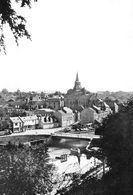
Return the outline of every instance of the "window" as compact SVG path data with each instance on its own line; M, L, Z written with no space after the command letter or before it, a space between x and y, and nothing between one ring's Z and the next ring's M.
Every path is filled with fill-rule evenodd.
M19 125L17 124L19 123L15 123L15 126Z

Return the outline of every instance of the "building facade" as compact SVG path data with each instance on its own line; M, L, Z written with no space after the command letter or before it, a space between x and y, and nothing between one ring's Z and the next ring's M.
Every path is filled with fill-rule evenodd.
M51 97L50 99L50 97L46 99L45 100L45 104L46 108L52 108L50 109L58 110L62 108L63 106L64 108L64 97L60 96L54 96L56 97Z
M88 91L84 88L81 87L81 82L79 80L78 74L77 72L76 78L73 89L69 89L67 92L66 96L65 97L65 106L71 108L73 110L78 110L79 105L80 106L83 106L85 108L89 107L91 102L92 97L94 97L97 95L95 94L94 94Z
M59 126L59 122L58 121L54 115L54 113L55 111L51 109L47 108L41 108L43 109L39 109L35 111L36 116L37 114L38 120L38 128L45 129L54 128Z
M55 118L58 120L61 127L66 127L74 123L75 121L75 117L73 111L69 108L65 107L61 110L59 110L55 112L54 113Z

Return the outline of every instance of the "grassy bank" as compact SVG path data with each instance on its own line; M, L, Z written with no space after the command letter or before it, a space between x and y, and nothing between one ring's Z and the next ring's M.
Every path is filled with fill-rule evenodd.
M28 142L35 140L45 139L47 137L43 135L19 135L17 136L10 136L0 137L0 144L8 144L6 143L11 142L17 144L21 142L21 143Z

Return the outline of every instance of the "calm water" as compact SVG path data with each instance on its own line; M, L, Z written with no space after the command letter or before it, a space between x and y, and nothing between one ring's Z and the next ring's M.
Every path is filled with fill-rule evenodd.
M51 140L49 149L50 161L55 164L55 165L57 168L59 174L62 174L63 172L68 173L72 172L76 172L78 171L84 173L92 167L99 163L99 160L89 155L86 150L86 147L88 143L89 142L85 140L71 139L61 139L57 140L53 139L55 140ZM70 150L72 147L76 147L80 148L81 154L79 157L72 155L71 154ZM56 159L56 157L60 157L63 154L67 154L67 161L62 163L60 159Z

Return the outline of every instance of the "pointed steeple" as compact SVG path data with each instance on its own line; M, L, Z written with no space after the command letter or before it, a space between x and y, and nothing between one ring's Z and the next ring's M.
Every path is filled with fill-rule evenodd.
M76 82L79 82L78 71L76 77Z
M79 81L78 73L77 71L76 77L75 84L73 89L76 90L76 91L81 89L81 83Z

